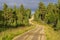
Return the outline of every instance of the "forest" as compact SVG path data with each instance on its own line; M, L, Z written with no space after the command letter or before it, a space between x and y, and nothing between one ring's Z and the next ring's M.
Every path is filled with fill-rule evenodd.
M4 9L0 10L0 26L3 27L9 27L7 28L12 27L24 26L29 25L29 19L31 16L31 10L29 9L24 8L23 4L22 3L18 9L15 4L14 7L15 8L8 7L8 5L4 3L3 8ZM53 28L58 30L59 28L60 30L60 1L57 2L59 3L53 4L54 3L49 3L47 6L42 2L39 3L39 5L34 14L34 20L37 21L43 21L48 24L53 26Z
M58 2L58 3L53 4L55 3L50 3L46 6L43 2L40 2L38 7L36 11L35 12L34 16L34 20L40 22L38 21L42 21L47 24L52 26L54 29L55 30L60 30L60 0Z
M6 27L4 28L9 27L7 28L12 27L12 28L15 27L21 26L25 26L29 25L29 19L31 16L31 10L29 9L25 9L22 3L18 9L15 4L13 9L9 7L8 6L8 5L4 3L3 8L4 9L0 10L0 26L2 27Z
M31 10L27 8L25 8L23 4L20 5L20 7L17 8L15 4L13 8L8 6L6 3L3 4L3 9L2 10L0 10L0 40L12 40L14 36L15 37L15 36L23 33L31 29L34 28L33 26L30 26L30 24L29 24L29 20L31 18ZM30 27L29 26L30 26ZM24 29L24 30L23 30ZM12 35L12 36L11 36Z
M15 4L13 8L8 6L6 3L3 4L3 7L2 10L0 10L0 40L12 40L15 36L22 34L25 32L29 31L29 30L34 29L37 25L40 26L41 25L44 26L45 29L44 29L44 32L45 32L47 39L47 40L60 40L60 0L58 0L58 2L57 3L49 3L48 5L44 4L44 2L41 2L38 4L38 8L34 11L34 13L32 14L32 10L29 8L25 8L24 5L22 4L18 7ZM31 25L29 21L29 19L31 19L32 18L32 16L34 16L32 21L31 21ZM39 28L41 27L37 27L37 30L38 32L41 32L39 31L40 30ZM46 25L42 25L42 23ZM34 25L36 23L36 25ZM33 33L30 33L33 34ZM40 23L40 24L39 24ZM47 26L46 26L47 25ZM33 31L32 31L33 32ZM52 34L52 35L51 34ZM58 38L59 38L59 39Z

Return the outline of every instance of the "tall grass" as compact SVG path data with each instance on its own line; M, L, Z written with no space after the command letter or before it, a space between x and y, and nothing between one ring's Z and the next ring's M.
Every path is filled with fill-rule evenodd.
M34 28L34 26L29 26L31 27L26 26L28 27L24 27L12 28L5 31L0 32L0 40L11 40L16 36L21 34L29 30Z
M45 27L45 32L47 40L60 40L60 31L56 31L51 27L47 25Z

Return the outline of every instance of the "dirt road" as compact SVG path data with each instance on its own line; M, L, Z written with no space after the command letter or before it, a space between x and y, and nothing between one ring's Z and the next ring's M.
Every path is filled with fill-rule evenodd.
M35 24L36 28L29 31L25 33L24 34L17 37L12 40L45 40L46 38L45 39L44 27L41 25ZM33 17L32 15L32 18L29 20L30 24L34 25L34 23L32 23Z

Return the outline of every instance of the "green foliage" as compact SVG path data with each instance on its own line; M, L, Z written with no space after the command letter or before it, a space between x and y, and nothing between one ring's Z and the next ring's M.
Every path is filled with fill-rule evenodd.
M40 2L39 5L38 10L39 8L41 19L42 20L46 19L45 18L45 16L47 9L46 11L46 7L44 3Z
M44 3L40 2L39 5L38 9L35 11L34 18L36 20L44 20L45 19L46 9L46 5L45 7Z
M51 26L55 29L60 29L60 20L59 22L60 18L60 1L58 1L58 4L49 3L46 7L44 4L45 3L40 2L37 10L35 11L34 18L35 21L43 21L48 24L53 25Z
M3 11L0 10L0 24L2 27L3 21L2 22L3 19L3 15L2 17Z
M58 20L57 27L56 29L59 30L60 28L60 20L59 22Z
M41 20L41 13L39 11L41 10L37 9L35 12L34 16L34 20L37 21Z
M8 5L4 3L3 8L4 9L0 11L0 15L1 13L0 18L0 26L4 25L2 26L7 27L15 27L20 26L24 25L22 26L29 25L29 19L31 16L31 10L29 9L25 9L23 5L23 4L19 7L21 8L17 8L15 4L13 9L8 7Z

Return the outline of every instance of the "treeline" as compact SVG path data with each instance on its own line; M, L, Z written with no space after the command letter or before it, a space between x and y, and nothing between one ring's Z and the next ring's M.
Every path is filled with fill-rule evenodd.
M48 24L53 25L51 26L55 29L60 29L60 0L58 1L59 2L55 4L51 3L50 3L46 6L44 3L40 2L38 7L36 11L35 10L34 19L36 21L41 21L41 20Z
M29 25L29 19L31 16L31 10L29 9L24 8L23 4L22 3L18 9L15 4L14 7L15 8L8 7L8 5L4 3L3 8L4 9L0 10L0 27L13 27L24 26Z

